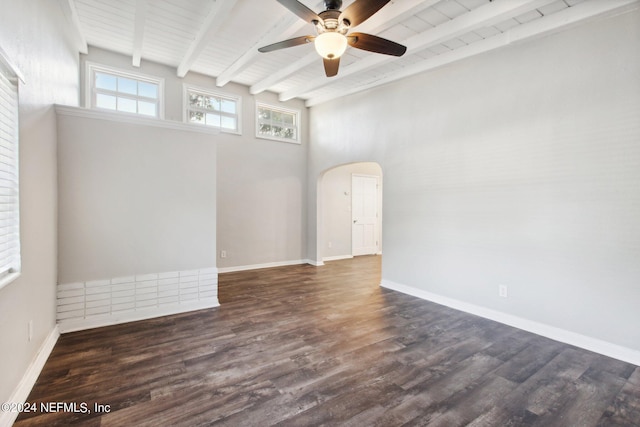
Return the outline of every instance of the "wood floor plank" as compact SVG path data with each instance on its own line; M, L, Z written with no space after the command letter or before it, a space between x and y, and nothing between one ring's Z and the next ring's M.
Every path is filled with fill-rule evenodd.
M31 402L65 402L109 405L109 411L86 413L61 412L20 414L15 426L273 426L466 426L577 426L581 427L640 426L640 367L622 362L380 287L380 257L374 256L331 262L321 268L305 265L221 274L219 278L220 307L137 322L65 334L59 340L27 400Z

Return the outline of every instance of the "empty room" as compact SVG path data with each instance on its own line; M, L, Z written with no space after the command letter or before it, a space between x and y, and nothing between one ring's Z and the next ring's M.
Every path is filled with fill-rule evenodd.
M640 0L0 0L0 426L578 426L640 426Z

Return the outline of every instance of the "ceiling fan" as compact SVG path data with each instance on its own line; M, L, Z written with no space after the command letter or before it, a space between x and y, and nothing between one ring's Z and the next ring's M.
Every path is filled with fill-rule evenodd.
M302 36L275 43L258 49L263 53L313 42L317 51L323 58L325 73L328 78L337 75L341 56L349 45L356 48L372 52L396 56L402 56L406 51L406 47L392 41L376 36L359 32L348 33L351 27L355 27L369 18L389 2L391 0L356 0L343 11L340 11L342 0L324 0L326 10L317 14L297 0L276 0L282 5L301 18L312 23L316 28L317 36Z

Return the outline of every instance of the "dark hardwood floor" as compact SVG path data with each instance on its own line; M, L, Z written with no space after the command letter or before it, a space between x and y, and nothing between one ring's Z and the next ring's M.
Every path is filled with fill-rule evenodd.
M85 425L90 426L266 426L275 425L298 426L544 426L640 426L640 368L380 287L380 258L373 256L333 262L319 268L306 265L224 274L220 275L220 308L66 334L59 340L29 398L28 402L86 403L91 413L58 412L21 414L15 426ZM109 405L109 412L96 412L93 404Z

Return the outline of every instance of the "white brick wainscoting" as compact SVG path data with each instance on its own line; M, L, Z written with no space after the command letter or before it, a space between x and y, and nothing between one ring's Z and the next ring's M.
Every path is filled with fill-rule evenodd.
M57 322L62 333L161 316L165 315L218 306L218 268L205 268L193 270L147 274L75 283L59 284L57 290Z

